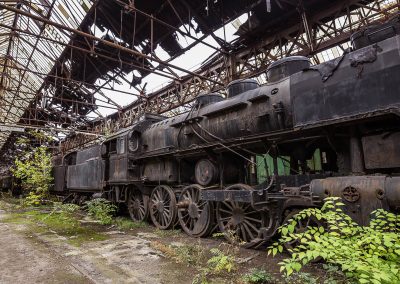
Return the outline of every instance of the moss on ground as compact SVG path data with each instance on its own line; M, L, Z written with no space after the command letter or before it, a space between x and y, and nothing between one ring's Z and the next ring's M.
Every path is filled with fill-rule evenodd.
M10 223L27 225L30 231L37 233L45 233L51 231L56 233L61 236L66 237L71 245L78 246L82 245L84 242L93 241L100 241L108 239L108 236L98 232L93 228L82 224L77 217L73 214L62 212L56 212L42 209L40 210L33 210L16 213L10 213L4 217L1 221L5 223Z
M135 222L128 218L124 217L117 217L114 221L114 223L117 227L118 229L123 230L130 230L140 228L144 228L149 226L148 223L142 222Z

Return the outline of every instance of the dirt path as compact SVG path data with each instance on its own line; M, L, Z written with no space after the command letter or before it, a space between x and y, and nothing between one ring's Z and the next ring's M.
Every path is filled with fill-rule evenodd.
M1 271L0 278L0 283L79 283L90 283L90 280L81 273L69 263L58 257L50 250L45 248L33 238L29 239L16 231L12 225L0 223L0 267Z
M200 239L190 238L179 230L160 231L149 225L143 224L137 227L118 230L116 225L108 226L102 226L84 218L80 220L82 227L91 228L103 237L93 239L90 231L86 231L84 241L76 242L83 233L66 234L56 229L55 222L53 227L35 219L24 211L12 210L3 204L4 211L0 210L0 284L39 283L141 283L182 284L191 283L195 279L199 280L206 274L206 279L213 283L244 283L243 276L251 272L254 267L266 272L271 279L270 283L325 283L326 274L318 264L308 266L293 281L284 279L279 271L279 263L286 255L280 255L273 258L267 255L266 248L258 251L242 249L229 245L221 239L212 238ZM210 272L208 262L214 256L211 252L213 248L217 248L227 256L234 258L235 271L216 273ZM66 222L62 221L61 226L65 228ZM18 215L23 211L25 215Z
M128 283L191 283L192 276L173 268L175 264L165 260L158 252L150 248L149 241L139 237L134 237L116 232L108 232L113 236L105 241L86 243L79 248L66 243L64 238L52 232L38 234L29 231L25 225L6 223L1 223L1 218L5 216L5 212L0 210L0 267L1 271L0 278L0 283Z

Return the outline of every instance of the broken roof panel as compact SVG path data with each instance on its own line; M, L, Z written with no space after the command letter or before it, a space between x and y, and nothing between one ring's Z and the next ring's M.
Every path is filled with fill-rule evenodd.
M0 12L0 118L0 123L4 125L16 124L29 108L31 102L36 96L42 87L45 77L52 69L56 61L64 50L63 46L54 42L57 41L67 43L72 34L44 23L3 8ZM0 1L0 4L4 4L64 25L73 28L78 28L91 4L88 0L33 0L31 1ZM2 147L10 132L0 132L0 148ZM46 40L45 38L53 39L54 41Z

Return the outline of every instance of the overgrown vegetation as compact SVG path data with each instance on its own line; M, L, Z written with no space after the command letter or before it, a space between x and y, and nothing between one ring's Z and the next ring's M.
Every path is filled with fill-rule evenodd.
M124 217L117 217L116 219L115 217L114 223L117 227L118 229L123 230L130 230L138 228L144 228L148 226L148 224L144 222L135 222L128 218Z
M342 208L344 204L340 202L340 198L330 197L325 200L325 204L321 209L315 208L308 208L296 215L285 225L280 228L281 239L269 248L269 253L275 254L282 251L284 243L298 240L298 245L291 250L292 256L280 263L282 270L289 276L295 271L299 271L305 265L316 259L320 258L327 263L340 268L349 279L354 279L360 283L400 283L400 217L381 209L377 210L372 213L373 218L369 226L359 226L349 216L345 214ZM310 226L304 232L296 233L295 228L297 223L311 217L323 221L326 226L316 227Z
M215 273L228 272L228 273L236 269L235 257L233 255L227 254L226 254L218 248L214 248L210 250L210 251L213 256L207 261L208 266L211 271L211 272Z
M29 144L30 139L24 138L18 139L17 143L23 151L16 157L13 167L10 170L14 177L15 177L20 181L22 189L26 195L25 202L27 206L37 206L44 203L49 194L49 189L53 181L51 173L52 166L51 161L51 155L45 143L51 139L44 134L39 132L32 131L28 134L39 141L43 141L43 145L38 147L31 148Z
M103 225L108 225L112 223L113 221L113 217L117 211L117 206L116 206L109 201L103 198L98 198L86 202L87 209L90 216L97 220Z
M201 244L189 245L181 245L165 244L159 241L154 241L149 245L153 248L159 251L165 255L168 258L173 260L177 263L185 264L188 266L192 266L200 268L206 260L206 250Z
M219 247L210 249L208 253L209 257L206 262L206 265L200 268L200 273L196 275L193 281L193 284L202 284L209 283L209 280L212 279L222 277L227 277L234 274L237 270L238 267L237 262L237 257L239 253L239 247L237 243L232 244L222 243ZM215 237L219 237L221 233L218 233L213 235Z

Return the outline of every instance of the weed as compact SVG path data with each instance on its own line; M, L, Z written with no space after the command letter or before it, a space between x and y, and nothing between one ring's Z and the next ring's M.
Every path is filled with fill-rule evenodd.
M212 236L215 238L220 238L222 237L229 241L229 243L233 246L238 248L239 246L244 244L244 243L237 234L235 230L226 230L223 232L214 233Z
M201 266L202 262L205 261L205 250L202 246L198 245L183 245L177 246L171 245L167 245L159 241L154 241L150 243L151 247L163 253L167 258L172 259L177 263L182 263L188 265L197 266Z
M184 263L188 265L199 266L206 260L205 253L205 248L200 245L183 245L175 248L176 254L176 261L180 263Z
M249 284L262 284L275 283L276 281L273 276L266 271L265 270L254 268L256 269L253 269L248 273L243 276L243 282Z
M226 272L230 272L236 269L235 260L235 259L232 255L226 254L219 249L218 248L214 248L209 251L211 252L213 256L207 261L207 263L211 271L215 273L220 273L226 271Z
M130 230L138 228L143 228L148 226L149 225L144 222L135 222L130 219L123 217L117 217L114 221L119 230Z
M213 248L210 250L211 256L207 261L207 266L200 269L200 273L195 276L192 283L195 284L204 284L208 282L212 276L212 283L218 283L217 278L220 277L224 277L231 274L237 270L236 261L236 257L239 252L239 248L238 244L234 242L229 244L224 242L217 248ZM217 237L226 236L224 233L217 233L212 236Z
M87 207L89 215L98 220L99 220L102 225L107 225L111 224L113 220L113 216L116 212L117 211L117 207L107 200L102 198L97 198L99 199L94 199L86 202Z
M54 202L54 210L57 211L59 210L60 211L67 213L74 213L80 210L80 206L75 204L68 203L64 204L60 202Z

